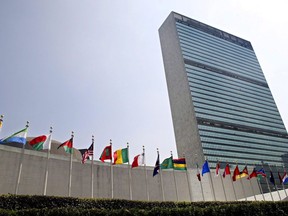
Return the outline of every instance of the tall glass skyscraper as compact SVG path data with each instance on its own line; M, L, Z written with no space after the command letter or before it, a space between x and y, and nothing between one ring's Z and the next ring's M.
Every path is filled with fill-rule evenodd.
M179 14L172 12L160 28L159 32L166 77L173 121L178 154L179 157L185 154L188 167L195 167L195 163L203 163L205 158L209 159L210 167L215 167L218 159L223 163L238 164L242 167L246 164L251 166L265 164L282 168L288 161L288 135L270 90L252 46L250 42L228 33Z

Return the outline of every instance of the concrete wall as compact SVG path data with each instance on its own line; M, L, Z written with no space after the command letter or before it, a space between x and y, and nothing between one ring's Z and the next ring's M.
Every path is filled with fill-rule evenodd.
M162 201L163 197L161 183L162 178L164 198L167 201L202 201L201 183L203 191L205 201L214 200L212 191L215 191L216 200L225 200L225 193L228 200L235 200L232 184L229 176L223 179L224 191L220 176L215 177L214 171L211 172L212 186L209 173L204 175L200 183L196 176L196 169L190 169L187 173L184 171L162 170L161 174L152 177L153 167L139 167L131 169L128 165L112 165L114 185L113 183L114 193L112 197L122 199L130 199L130 189L129 178L131 181L131 192L133 200L149 200L153 200ZM19 185L18 194L42 195L44 190L44 181L47 162L47 153L43 152L25 149L23 154L23 149L9 146L0 145L0 194L14 194L17 183L19 168L22 160L22 171ZM51 154L48 165L48 176L47 195L60 196L68 196L70 157L62 155ZM91 197L91 160L84 164L78 159L73 159L72 174L71 196L76 197ZM93 186L94 189L93 198L111 198L111 167L109 163L104 163L97 161L93 161L93 168L94 177ZM237 195L237 199L243 199L244 195L240 180L234 183ZM245 189L245 195L248 197L253 195L249 181L243 177L243 185ZM252 182L255 193L260 193L255 177ZM148 183L146 185L146 173Z

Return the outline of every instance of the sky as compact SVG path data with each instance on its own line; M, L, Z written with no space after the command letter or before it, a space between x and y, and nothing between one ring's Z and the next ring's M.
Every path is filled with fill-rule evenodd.
M80 149L89 147L91 143L91 136L95 135L95 146L94 155L97 160L106 146L112 138L113 150L124 148L129 141L130 159L142 152L142 146L145 146L147 164L154 166L157 155L156 148L159 148L161 160L170 156L170 151L177 157L176 147L158 30L171 11L179 13L245 39L251 42L286 127L288 127L288 104L287 99L288 83L288 28L288 1L284 0L268 1L252 0L136 0L24 0L0 0L0 114L4 114L4 122L0 137L5 137L25 127L27 121L31 122L27 136L31 137L49 133L49 126L53 126L53 139L63 142L70 138L72 130L74 133L74 147Z

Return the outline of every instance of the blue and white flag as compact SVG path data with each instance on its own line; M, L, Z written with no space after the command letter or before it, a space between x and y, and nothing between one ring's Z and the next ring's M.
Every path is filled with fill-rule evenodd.
M284 184L288 182L288 176L286 172L286 170L282 178L282 181Z
M210 168L209 167L208 162L206 159L202 167L202 177L205 173L210 172Z
M0 143L2 144L9 143L19 143L26 144L27 130L28 128L27 127L17 132L6 138L0 139Z

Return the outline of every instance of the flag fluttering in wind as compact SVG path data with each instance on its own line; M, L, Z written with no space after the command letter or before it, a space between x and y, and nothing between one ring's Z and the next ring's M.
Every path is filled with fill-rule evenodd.
M207 160L206 159L202 167L202 176L206 173L210 172L210 170L209 165Z
M113 155L114 161L113 165L114 164L121 164L129 162L128 153L128 148L124 148L122 149L116 150Z
M248 171L247 166L245 166L242 171L241 171L239 176L235 178L239 179L237 178L243 178L247 176L249 176L249 175Z
M279 183L282 184L283 183L282 179L283 180L281 175L279 171L278 172Z
M231 175L230 168L229 164L227 163L224 170L223 174L223 178L225 178L226 175Z
M283 177L282 176L282 181L284 184L288 182L288 176L285 170Z
M215 172L215 176L219 176L220 170L220 164L218 160L217 162Z
M186 162L185 158L180 158L178 159L173 159L173 166L175 170L187 170Z
M61 148L62 147L63 147L66 153L73 154L73 138L72 138L68 140L60 145L59 145L57 149Z
M273 175L272 171L270 171L270 178L269 179L271 183L275 186L275 179Z
M263 177L266 178L266 174L263 168L259 169L257 172L256 170L257 176L258 180L259 179Z
M233 173L233 178L232 176L233 181L237 181L235 180L238 179L239 174L240 176L240 172L237 164L236 166Z
M27 127L17 132L6 138L0 140L1 145L2 144L9 143L19 143L26 144L27 131L28 129Z
M4 115L1 115L0 120L0 131L1 131L3 124L3 118L2 120L3 116Z
M131 168L134 168L139 166L144 165L145 161L144 158L144 153L140 154L139 154L134 157Z
M82 156L82 163L84 164L87 160L89 157L89 156L93 156L94 150L94 142L92 142L92 143L88 149L86 150Z
M105 162L105 160L112 160L112 149L111 145L109 145L105 147L99 159L103 162Z
M255 168L253 168L253 170L251 174L249 175L248 179L250 179L254 177L257 177L257 172Z
M158 174L159 174L160 166L159 153L158 154L157 158L153 172L153 177Z
M201 178L200 171L198 163L196 163L197 169L197 174L196 175L199 181L201 181Z
M168 157L170 158L166 158L161 164L161 169L173 169L173 162L172 157Z
M49 135L42 135L35 138L30 141L29 143L32 147L34 150L38 150L51 149L51 134L47 134Z

